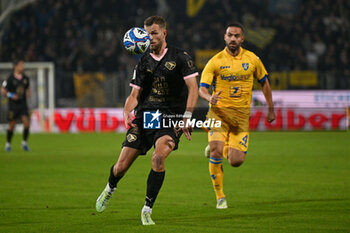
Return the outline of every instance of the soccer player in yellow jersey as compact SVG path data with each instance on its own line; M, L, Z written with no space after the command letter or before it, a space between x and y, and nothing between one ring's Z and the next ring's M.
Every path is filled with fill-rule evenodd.
M214 118L222 122L221 127L209 129L208 138L210 149L209 171L216 195L217 201L216 209L222 209L227 208L227 203L223 189L223 174L222 165L224 146L227 151L227 159L230 165L234 167L238 167L244 162L248 147L249 137L249 126L250 108L252 96L252 90L254 78L260 83L268 106L268 112L267 119L270 123L275 119L274 106L273 106L271 89L267 77L267 72L261 60L252 52L240 47L244 40L244 31L243 26L239 23L233 23L228 26L224 36L226 47L212 58L207 63L202 73L199 92L200 96L209 102L210 109L207 115L208 118ZM209 94L209 87L213 84L213 93Z

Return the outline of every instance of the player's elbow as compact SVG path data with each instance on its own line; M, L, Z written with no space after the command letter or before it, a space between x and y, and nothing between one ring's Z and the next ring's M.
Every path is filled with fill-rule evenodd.
M196 84L195 86L191 87L190 90L192 93L198 96L199 92L199 90Z
M261 86L263 91L266 90L271 90L271 89L268 79L265 79L264 81L260 83Z
M194 88L189 89L189 93L192 97L193 98L195 103L194 103L195 105L198 99L199 92L197 87L192 87Z
M140 96L132 93L131 93L126 100L125 105L126 106L128 105L129 107L130 103L133 107L129 110L131 111L133 108L134 106L135 108L138 103L138 96Z
M198 91L199 95L201 98L205 98L205 95L209 93L208 92L207 88L206 88L202 86L201 86Z
M196 94L198 95L198 86L196 80L197 79L192 78L194 79L187 80L186 83L187 87L189 91L189 93Z

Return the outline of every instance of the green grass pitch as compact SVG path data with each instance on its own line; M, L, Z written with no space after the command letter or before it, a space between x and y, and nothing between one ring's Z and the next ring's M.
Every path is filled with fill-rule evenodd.
M50 232L71 233L82 232L146 232L159 233L173 232L180 233L185 232L214 233L232 232L350 232L350 132L251 132L249 150L245 162L240 168L233 168L224 162L224 190L227 196L229 208L225 210L215 210L216 202L208 172L208 161L202 154L207 143L206 134L197 132L193 134L193 139L190 143L183 137L178 151L173 152L166 161L166 178L153 210L154 226L142 226L140 222L140 212L144 202L147 176L151 166L150 153L138 159L118 185L118 189L105 212L101 214L95 212L95 201L106 184L110 167L117 159L124 134L37 134L30 137L31 152L27 153L20 149L21 135L16 134L13 141L13 151L7 154L1 147L0 156L0 232ZM1 134L0 141L3 146L5 141L5 135Z

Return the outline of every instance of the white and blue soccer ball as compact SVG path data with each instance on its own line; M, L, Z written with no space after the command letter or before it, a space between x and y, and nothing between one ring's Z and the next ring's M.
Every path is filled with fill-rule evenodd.
M138 27L133 27L125 33L123 41L126 50L133 54L141 54L145 53L148 49L150 45L150 37L146 30L142 28Z

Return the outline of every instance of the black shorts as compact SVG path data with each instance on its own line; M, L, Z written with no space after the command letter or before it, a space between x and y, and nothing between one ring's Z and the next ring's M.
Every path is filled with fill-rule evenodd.
M12 121L17 119L23 116L29 116L29 114L27 106L22 106L20 107L15 107L9 108L8 115L8 121Z
M174 140L175 144L174 150L178 149L178 144L180 140L181 134L182 136L182 131L178 132L173 128L155 129L142 129L142 126L135 126L137 127L132 127L127 131L125 140L124 141L122 145L122 147L128 147L140 150L140 155L145 155L150 148L154 145L154 147L157 140L157 139L165 135L169 135Z

